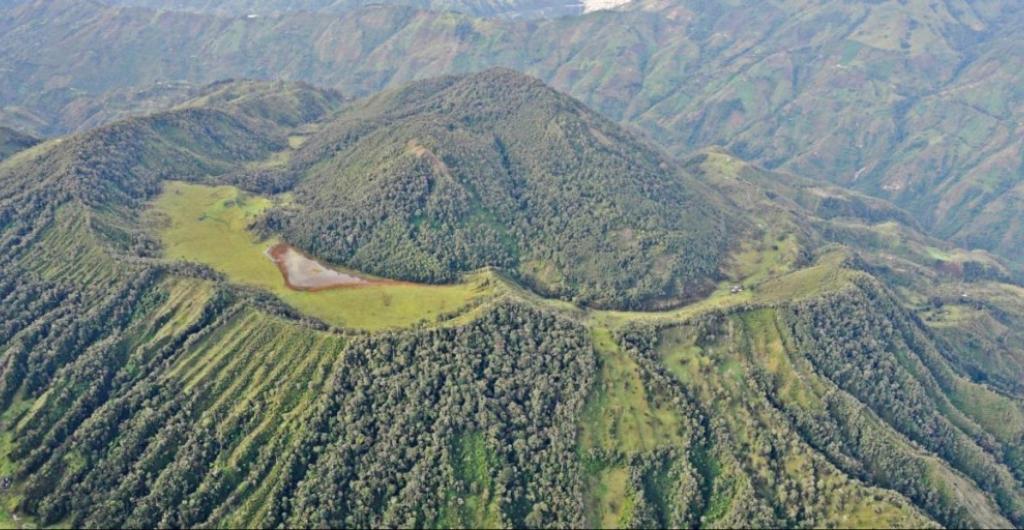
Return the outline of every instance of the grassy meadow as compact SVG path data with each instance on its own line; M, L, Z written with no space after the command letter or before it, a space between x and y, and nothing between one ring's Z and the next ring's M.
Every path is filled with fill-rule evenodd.
M356 329L375 330L407 326L423 321L434 322L441 316L459 312L475 299L487 295L486 272L471 276L462 283L450 285L395 284L333 289L315 292L296 291L287 287L279 270L264 253L276 240L261 240L246 229L261 213L273 204L269 198L250 195L230 186L209 186L169 181L153 206L167 258L205 264L226 275L231 281L268 290L302 312L336 326Z

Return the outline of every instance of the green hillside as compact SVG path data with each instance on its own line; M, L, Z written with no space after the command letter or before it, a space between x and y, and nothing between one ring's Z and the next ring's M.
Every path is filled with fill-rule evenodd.
M42 108L29 108L18 106L0 108L0 122L39 137L55 136L92 129L134 116L167 110L199 95L204 87L183 82L160 82L142 87L129 87L110 90L100 95L76 93L57 104L48 103Z
M1024 356L1017 331L1024 314L1024 294L995 257L960 250L923 234L906 212L861 194L765 170L713 149L679 164L538 82L502 70L476 76L438 79L354 103L300 84L228 82L177 108L46 142L0 162L0 475L0 524L75 527L905 527L1018 527L1024 524ZM705 292L669 308L603 309L548 295L519 267L474 269L471 260L449 270L467 272L446 285L386 284L313 291L291 291L263 251L274 241L290 241L330 265L358 274L365 261L331 258L328 246L301 245L286 215L314 215L336 201L367 233L376 233L374 204L407 204L398 181L449 186L420 205L425 217L390 217L398 235L468 225L491 211L502 226L530 228L541 206L571 214L567 190L578 194L574 204L605 215L568 216L567 241L602 240L604 225L655 231L701 230L726 215L738 229L717 258ZM468 215L431 214L432 201L457 201L486 186L489 200L523 199L517 208L469 202ZM693 202L703 217L650 218L668 211L667 199ZM642 246L628 258L660 265L663 248ZM536 253L554 232L538 231L515 248ZM622 215L608 196L580 182L615 186Z

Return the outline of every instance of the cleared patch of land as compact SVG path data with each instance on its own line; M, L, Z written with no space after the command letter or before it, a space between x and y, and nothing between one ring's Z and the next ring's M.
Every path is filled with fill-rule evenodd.
M268 248L266 254L278 267L287 286L295 290L314 291L344 287L363 287L373 284L384 284L387 280L370 280L357 275L338 271L329 267L325 266L285 243L278 243Z
M250 195L230 186L208 186L179 182L169 182L152 206L167 258L205 264L226 275L231 281L268 290L301 312L340 327L375 330L408 326L421 321L436 321L443 316L458 313L474 300L489 295L487 272L471 275L462 283L451 285L428 285L399 282L373 282L357 288L299 291L288 286L276 264L264 254L267 248L281 242L275 239L262 240L248 230L249 225L273 203L269 198Z

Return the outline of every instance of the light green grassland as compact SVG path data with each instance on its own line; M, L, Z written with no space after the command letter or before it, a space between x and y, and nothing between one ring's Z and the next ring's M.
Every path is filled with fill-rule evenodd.
M594 491L596 495L594 505L598 511L594 516L593 522L599 521L599 528L621 528L628 527L633 516L634 501L629 482L629 470L622 466L614 466L602 471L599 476L599 481Z
M608 528L629 527L637 493L629 484L629 468L598 455L618 454L623 456L647 454L660 447L685 447L691 434L667 395L652 395L644 385L638 363L615 341L614 331L635 323L679 324L705 312L747 305L760 305L808 297L845 287L857 273L842 267L847 255L841 248L822 254L807 268L796 267L799 246L795 238L766 234L762 241L750 242L734 254L726 272L727 277L711 295L700 301L674 310L654 312L592 310L536 296L506 282L509 292L587 323L600 367L592 391L583 410L579 434L579 447L585 470L586 511L588 524ZM729 387L736 396L720 404L722 414L736 413L748 380L743 357L701 354L701 349L681 337L670 354L662 358L671 373L689 388L707 388L707 402L714 403L711 388ZM814 392L822 392L797 375L772 320L766 317L775 313L764 311L749 313L749 319L739 320L750 329L748 350L757 351L780 385L781 395L805 407L816 407ZM706 514L712 521L725 516L737 494L733 471L716 486ZM863 526L871 521L852 513L843 523ZM740 437L753 435L737 425L733 428ZM834 513L839 518L848 511L837 507ZM744 287L740 293L731 292L736 284ZM731 349L724 343L722 353Z
M771 470L774 464L750 448L762 442L768 432L779 450L771 457L780 464L775 468L779 476L795 482L806 476L817 476L817 487L828 504L813 525L832 528L916 527L927 524L927 519L897 496L853 480L825 461L799 438L788 424L780 419L773 405L752 384L755 372L765 375L777 400L795 408L825 412L820 398L831 390L800 357L792 354L774 308L763 308L731 315L713 343L698 344L692 330L685 327L669 328L661 332L659 354L667 367L712 416L719 418L731 434L727 444L719 440L710 448L713 454L700 452L698 465L707 476L710 497L703 514L702 522L729 521L735 500L750 494L750 489L765 491L755 470Z
M646 391L636 362L616 344L610 331L604 328L594 328L592 332L593 341L600 360L600 368L594 394L589 400L584 412L580 435L580 444L585 451L592 448L629 453L655 449L660 446L679 445L682 422L673 408L667 404L659 407L652 404Z
M463 283L443 286L411 284L377 285L312 292L295 291L287 287L280 272L264 253L276 240L261 240L246 229L261 213L272 205L271 199L250 195L230 186L213 187L181 182L168 182L153 206L167 258L201 263L225 274L231 281L268 290L300 311L334 325L350 328L376 330L411 325L420 321L435 321L440 315L458 312L474 299L487 296L487 273L472 274Z
M488 445L482 434L474 432L459 435L453 444L452 451L454 476L460 487L447 492L445 503L441 508L437 524L437 528L501 528L499 498L496 494L492 471L496 465L497 455Z
M13 477L16 467L9 457L13 442L13 429L8 427L15 423L31 408L33 401L18 397L0 417L0 477ZM23 514L15 514L15 508L20 502L22 496L17 485L9 489L0 491L0 529L7 529L36 528L34 521Z
M593 450L599 450L601 454L631 455L645 453L661 447L680 447L686 444L684 421L669 400L655 400L645 388L637 362L617 344L610 330L595 324L591 329L592 340L599 360L599 369L596 380L583 412L579 432L579 447L586 477L586 512L589 525L602 528L625 528L631 524L637 492L630 486L630 471L624 464L609 462L594 456Z

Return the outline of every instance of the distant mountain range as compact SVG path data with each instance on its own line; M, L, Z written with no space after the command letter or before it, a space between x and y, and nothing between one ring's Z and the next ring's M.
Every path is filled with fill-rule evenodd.
M295 12L308 12L338 14L373 6L403 6L432 11L451 11L479 17L519 18L540 18L575 15L582 13L587 7L588 0L298 0L233 0L223 1L201 0L173 0L169 1L147 0L112 0L107 4L175 11L181 11L243 17L270 16Z

